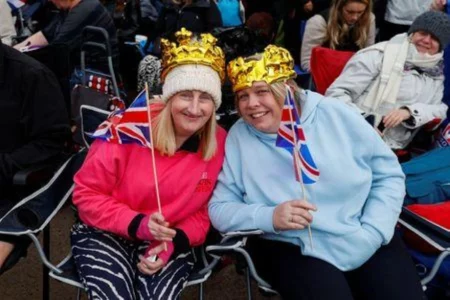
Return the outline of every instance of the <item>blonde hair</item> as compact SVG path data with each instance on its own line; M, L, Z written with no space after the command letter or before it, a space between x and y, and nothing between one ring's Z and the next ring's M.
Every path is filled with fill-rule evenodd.
M167 104L158 100L152 102L161 104L162 109L160 110L158 115L154 118L152 124L154 143L155 148L162 154L170 156L174 155L177 149L176 144L176 135L171 112L172 101L173 97L168 100ZM194 134L199 136L200 140L200 149L201 155L204 160L210 160L216 152L217 147L216 136L217 125L216 122L216 112L213 110L211 117L201 129Z
M350 33L350 28L346 23L343 17L343 9L346 4L353 2L361 3L366 5L366 9L354 26L351 38L359 48L363 49L366 45L370 28L370 16L372 8L372 0L333 0L329 13L326 36L324 44L328 44L328 47L334 50L339 46Z
M271 91L280 107L283 107L285 98L286 96L286 85L288 85L291 89L294 95L294 98L297 104L297 106L299 106L300 100L300 94L302 90L293 79L290 79L285 82L279 81L281 82L276 82L269 85Z

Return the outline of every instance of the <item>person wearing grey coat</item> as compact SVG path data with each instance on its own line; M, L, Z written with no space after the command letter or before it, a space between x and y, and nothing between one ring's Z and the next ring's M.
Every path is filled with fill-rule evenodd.
M443 63L443 50L450 41L450 20L448 16L441 12L430 11L418 16L407 33L394 36L389 42L383 42L362 50L350 59L341 74L326 92L326 96L335 98L348 104L357 112L365 116L374 115L374 127L381 129L379 133L392 149L402 149L408 145L420 127L434 119L444 119L446 115L447 105L442 102L444 86Z
M12 37L16 35L16 31L14 26L14 22L11 14L11 10L6 0L0 0L0 38L3 44L9 45L9 47L12 43Z

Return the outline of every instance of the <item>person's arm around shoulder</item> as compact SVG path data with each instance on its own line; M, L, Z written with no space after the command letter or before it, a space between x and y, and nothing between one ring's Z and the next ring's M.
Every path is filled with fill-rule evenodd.
M326 37L327 24L324 18L321 15L317 14L309 19L306 24L305 30L301 47L301 55L300 60L302 69L306 71L310 71L310 61L312 49L317 46L322 45Z
M377 50L371 50L356 53L347 63L339 77L335 80L327 90L325 96L337 99L349 105L357 111L361 113L363 112L358 108L354 102L366 91L379 74L381 70L383 55L383 53Z
M369 163L372 171L372 182L370 191L363 209L360 221L363 229L366 233L366 236L375 248L388 244L394 233L395 227L402 207L405 194L405 177L397 158L392 151L372 128L365 126L368 138L368 144L373 150Z

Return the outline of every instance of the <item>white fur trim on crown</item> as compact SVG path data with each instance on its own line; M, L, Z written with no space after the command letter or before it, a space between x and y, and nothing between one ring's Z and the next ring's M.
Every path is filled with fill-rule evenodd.
M165 79L162 90L163 90L161 98L166 102L174 95L179 92L187 90L196 90L208 93L212 96L216 109L218 109L222 102L221 85L221 81L218 73L208 66L200 65L182 65L175 68L168 73Z

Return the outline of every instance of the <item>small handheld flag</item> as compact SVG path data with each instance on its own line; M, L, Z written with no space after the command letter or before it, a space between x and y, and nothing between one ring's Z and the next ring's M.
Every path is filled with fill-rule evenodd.
M286 84L286 93L284 105L282 111L282 115L276 143L276 146L284 148L292 152L296 180L300 182L301 187L304 200L307 201L306 196L306 190L304 186L305 183L313 183L317 181L320 174L314 162L307 146L305 136L290 88ZM311 249L313 249L312 233L310 224L308 222L308 231Z
M294 167L297 181L301 181L305 184L310 184L314 183L318 180L320 173L307 146L305 134L301 125L299 115L296 108L290 88L287 88L285 100L283 108L281 121L276 142L276 146L289 150L292 154L294 159ZM298 152L294 150L298 148ZM299 177L301 173L302 178Z
M128 109L115 111L109 116L107 120L103 122L91 136L94 138L102 139L114 143L120 144L137 143L143 146L150 148L152 147L149 132L149 122L146 97L146 91L144 90L135 99Z

